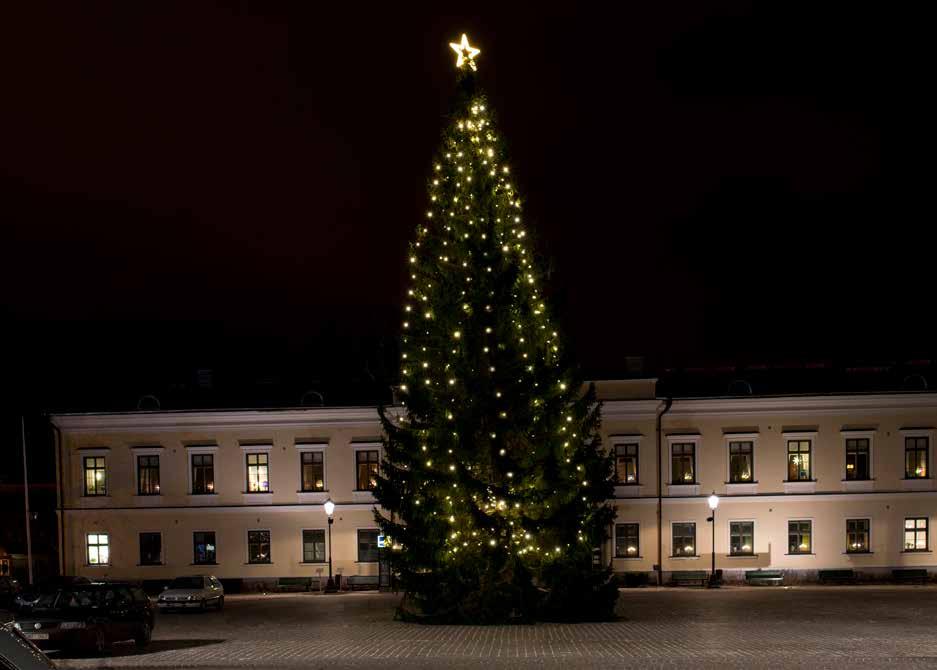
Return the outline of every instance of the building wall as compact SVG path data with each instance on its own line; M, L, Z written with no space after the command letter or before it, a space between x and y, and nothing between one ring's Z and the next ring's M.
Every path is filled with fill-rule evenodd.
M937 570L932 551L937 493L933 477L905 480L905 437L924 436L930 441L928 473L934 472L934 427L937 420L937 396L930 394L910 395L677 400L662 421L663 500L662 513L662 571L710 569L713 543L707 496L714 491L720 498L715 527L716 567L740 576L745 569L768 568L785 570L795 577L814 579L818 569L852 568L865 574L883 574L896 567L927 567ZM657 561L656 482L656 429L647 405L641 408L607 402L605 428L608 447L640 438L640 487L616 487L617 523L640 523L640 557L614 558L614 535L605 550L617 572L652 572ZM740 434L754 443L754 484L730 485L728 442ZM845 440L857 436L871 440L871 481L845 481ZM670 477L670 444L690 441L696 444L696 482L690 486L672 485ZM812 440L812 482L787 482L787 438ZM729 522L754 521L754 556L729 556ZM696 522L696 558L673 557L671 528L674 522ZM907 517L927 517L929 536L927 552L904 552L904 522ZM812 520L813 549L807 556L788 553L788 522L792 520ZM869 553L847 553L846 519L870 519Z
M377 563L358 563L357 528L374 528L372 494L356 490L355 451L360 448L379 449L380 428L374 408L319 409L237 412L171 412L59 416L54 419L63 432L65 571L71 574L158 579L207 570L219 576L263 579L281 576L317 576L326 566L302 563L302 529L327 528L322 504L328 497L337 504L331 548L335 573L347 575L376 575ZM712 545L707 496L713 491L720 496L715 529L716 567L738 575L745 569L776 567L808 580L821 568L854 568L871 574L898 566L937 568L932 551L937 491L933 477L934 427L937 423L937 394L894 395L676 400L662 421L662 571L710 569ZM639 484L615 488L616 523L639 523L638 556L616 558L614 528L604 551L616 572L653 572L657 563L657 449L656 416L664 404L653 398L653 381L642 383L600 382L600 397L604 398L603 448L614 450L617 443L639 445ZM754 443L754 481L743 485L728 484L728 441L741 433ZM189 456L194 448L215 447L215 495L191 495ZM857 435L871 440L871 481L845 482L845 438ZM787 482L787 439L793 434L812 440L813 482ZM300 493L300 450L312 443L324 450L326 492ZM696 482L674 486L670 481L670 444L678 441L696 444ZM904 479L904 440L909 434L929 438L928 478ZM135 454L160 454L160 496L136 496ZM245 454L260 449L269 455L270 495L246 494ZM84 497L82 459L88 455L104 455L107 465L108 496ZM754 554L746 557L729 556L729 525L732 520L754 522ZM218 566L193 566L192 532L199 530L216 531ZM908 553L903 550L903 525L906 517L928 518L928 551ZM674 521L696 523L696 555L689 558L672 556L671 528ZM255 565L247 562L247 530L271 530L271 565ZM870 519L870 551L859 555L846 552L846 519ZM812 552L804 556L788 553L788 521L812 520ZM162 532L163 566L139 566L139 532ZM86 537L94 532L107 532L112 549L108 566L87 565Z

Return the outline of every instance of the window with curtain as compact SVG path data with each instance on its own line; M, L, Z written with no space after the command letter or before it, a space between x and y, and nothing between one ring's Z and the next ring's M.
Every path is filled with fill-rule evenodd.
M695 472L695 443L675 443L671 445L672 461L672 484L692 484L696 483Z

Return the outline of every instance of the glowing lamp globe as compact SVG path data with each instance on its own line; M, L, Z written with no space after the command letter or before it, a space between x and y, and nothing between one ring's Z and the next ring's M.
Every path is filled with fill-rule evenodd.
M323 505L326 513L330 517L334 514L335 505L329 498Z
M708 504L711 510L715 510L718 506L719 502L719 497L713 492L708 498Z

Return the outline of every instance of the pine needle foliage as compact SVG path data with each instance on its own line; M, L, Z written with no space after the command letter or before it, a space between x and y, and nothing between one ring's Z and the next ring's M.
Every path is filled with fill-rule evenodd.
M612 496L611 461L599 444L600 410L593 387L582 387L545 293L543 272L524 220L523 207L488 100L477 84L475 72L465 67L459 79L452 112L428 181L428 205L409 249L407 263L409 282L402 320L400 383L401 408L380 408L385 437L384 459L374 494L384 511L375 513L389 544L388 559L405 593L399 616L426 622L494 623L537 620L598 620L612 618L617 593L608 568L593 567L593 549L605 541L614 513L606 501Z

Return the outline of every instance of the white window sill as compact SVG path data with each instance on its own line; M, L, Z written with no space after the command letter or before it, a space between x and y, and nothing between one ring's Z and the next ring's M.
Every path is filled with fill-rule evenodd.
M753 482L748 482L744 483L740 482L725 483L726 495L752 494L756 494L758 490L758 481Z
M809 480L805 481L784 481L783 483L784 493L791 493L795 494L806 493L815 493L816 489L816 480Z
M242 493L242 500L245 504L268 505L273 502L273 492L267 493Z
M697 560L701 557L699 555L695 555L693 556L670 556L669 558L672 560Z
M613 560L642 560L645 558L642 556L624 556L620 557L616 556Z
M353 502L376 502L375 498L372 491L368 490L356 490L352 492L352 498Z
M303 503L321 504L327 500L329 496L328 491L297 491L297 498L298 502Z
M843 491L860 492L874 490L874 481L872 478L867 480L842 480L842 487Z
M700 484L696 483L692 484L669 484L667 487L667 492L668 496L696 496L700 495Z
M901 480L901 487L903 490L914 491L921 491L934 490L937 480L929 478L910 478Z
M729 554L724 556L725 558L736 559L747 559L758 558L760 554Z

